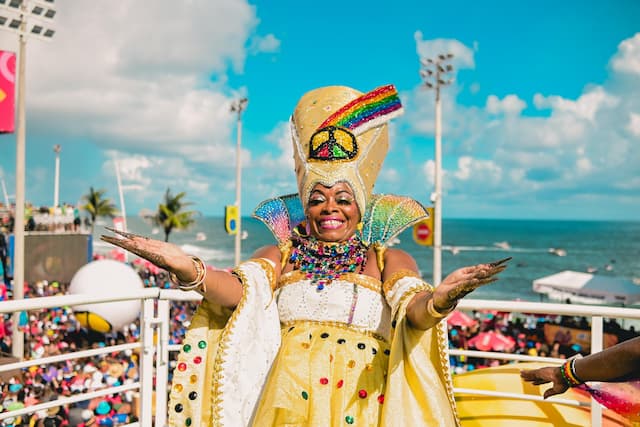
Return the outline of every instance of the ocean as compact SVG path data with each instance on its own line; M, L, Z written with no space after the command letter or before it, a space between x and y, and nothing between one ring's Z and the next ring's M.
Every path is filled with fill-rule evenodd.
M506 271L500 274L500 280L477 290L466 298L486 299L519 300L536 302L542 301L541 296L532 290L533 280L565 270L588 272L614 277L633 279L640 284L640 222L570 221L457 219L456 219L444 219L442 227L442 277L458 268L468 265L492 261L509 256L513 257ZM202 217L187 231L174 230L168 240L180 246L187 252L201 257L209 264L219 267L233 266L235 238L226 234L223 218ZM265 225L253 218L243 218L242 227L247 232L241 248L242 259L248 259L255 250L262 246L276 243L275 239ZM415 244L410 227L399 236L399 241L394 247L405 250L415 258L425 280L432 281L433 248ZM164 233L138 217L127 217L128 231L164 240ZM99 240L100 234L105 234L104 224L97 223L94 230L94 253L106 253L113 247Z

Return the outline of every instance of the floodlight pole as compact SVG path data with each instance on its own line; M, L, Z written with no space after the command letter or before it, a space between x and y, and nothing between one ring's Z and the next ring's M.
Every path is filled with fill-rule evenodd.
M13 300L24 299L24 293L25 225L25 203L26 123L25 94L26 43L25 28L27 23L22 19L21 26L22 34L19 34L17 98L17 117L16 146L16 179L15 202L14 235L13 272ZM20 360L24 359L24 336L19 330L20 312L15 312L12 319L12 355ZM26 15L26 6L24 1L21 6L22 13Z
M434 204L433 256L433 286L437 286L441 282L442 276L441 258L442 246L442 165L441 132L441 106L440 87L452 83L451 79L445 81L442 77L445 73L453 71L452 65L445 63L454 56L450 54L440 54L434 59L428 58L420 60L422 67L420 74L423 79L425 87L429 89L435 89L435 164L434 191L431 196L431 200Z
M235 240L235 252L234 265L239 265L241 258L241 243L242 239L241 214L241 153L242 127L242 112L246 109L248 102L248 98L243 98L232 102L231 111L237 113L237 132L236 155L236 197L235 204L237 208L237 220Z
M60 167L60 158L61 146L57 143L53 148L55 155L55 165L54 188L54 205L53 203L54 208L59 206L59 189Z

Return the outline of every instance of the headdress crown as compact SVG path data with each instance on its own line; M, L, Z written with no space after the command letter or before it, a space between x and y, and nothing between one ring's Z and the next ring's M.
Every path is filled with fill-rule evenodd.
M388 132L386 122L404 112L394 85L386 85L365 94L344 86L333 86L316 89L305 94L298 103L291 118L291 127L294 149L294 157L299 193L302 204L306 208L311 191L316 184L331 186L340 181L348 182L353 191L362 216L388 149Z

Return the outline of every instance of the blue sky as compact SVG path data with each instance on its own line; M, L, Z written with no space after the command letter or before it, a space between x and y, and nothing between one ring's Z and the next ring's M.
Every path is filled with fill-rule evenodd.
M235 117L229 110L231 101L245 95L250 101L243 118L243 172L242 213L249 214L262 199L296 191L287 121L298 99L309 89L338 83L366 91L387 83L396 84L407 112L392 124L392 146L374 191L410 195L428 205L433 186L434 128L434 93L422 89L418 59L449 51L454 54L455 82L443 90L443 218L637 219L640 205L640 3L636 0L590 1L483 2L367 1L280 2L231 0L80 2L58 0L55 38L49 43L30 41L27 56L27 158L26 199L40 206L53 204L55 144L62 145L60 201L76 204L91 186L104 189L119 206L114 159L120 164L127 214L134 215L144 208L155 210L166 189L185 191L194 208L207 215L222 216L224 205L235 202ZM15 187L15 135L0 135L0 173L11 196ZM16 50L15 36L0 31L0 49Z

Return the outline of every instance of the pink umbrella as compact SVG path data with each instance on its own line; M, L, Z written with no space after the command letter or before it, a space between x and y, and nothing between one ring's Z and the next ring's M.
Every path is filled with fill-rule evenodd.
M499 351L512 350L515 346L515 341L513 338L491 331L486 332L482 332L469 340L468 345L482 351L490 351L488 350Z
M447 324L451 326L466 327L471 327L476 325L477 321L467 314L463 312L456 310L447 317Z

